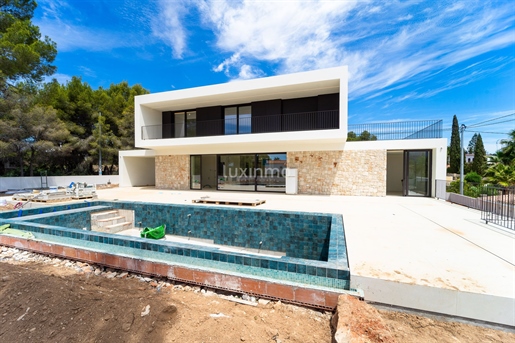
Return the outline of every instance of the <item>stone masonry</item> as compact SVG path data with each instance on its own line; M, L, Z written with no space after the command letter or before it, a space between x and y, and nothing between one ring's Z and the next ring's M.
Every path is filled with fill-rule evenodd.
M189 181L190 163L190 159L189 155L166 155L162 156L156 156L155 161L155 188L179 190L186 190L190 189Z
M337 195L370 196L386 196L386 150L345 150L343 151L303 151L287 153L287 164L289 168L298 168L298 194Z

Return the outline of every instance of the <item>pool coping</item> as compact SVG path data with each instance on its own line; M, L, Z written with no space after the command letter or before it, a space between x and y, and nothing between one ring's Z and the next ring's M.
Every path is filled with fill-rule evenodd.
M222 290L252 295L273 300L279 300L295 304L326 310L334 310L337 305L339 294L349 294L363 299L362 291L354 290L312 288L307 285L295 285L291 283L277 282L244 276L233 275L204 270L197 268L192 268L125 256L111 254L103 252L34 240L26 239L14 236L0 234L0 245L6 246L88 263L100 265L150 276L165 277L172 280Z

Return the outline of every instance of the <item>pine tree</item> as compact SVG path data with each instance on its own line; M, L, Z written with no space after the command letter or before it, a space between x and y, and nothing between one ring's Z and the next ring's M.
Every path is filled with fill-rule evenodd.
M479 134L478 133L477 139L474 150L474 158L472 164L472 170L479 174L480 175L484 175L484 173L486 169L486 153L482 139L481 135Z
M461 148L460 143L460 137L458 120L455 114L453 117L452 131L450 144L449 155L449 173L458 173L460 170L460 152Z
M475 133L474 134L471 139L468 145L468 153L474 153L478 135L479 134Z

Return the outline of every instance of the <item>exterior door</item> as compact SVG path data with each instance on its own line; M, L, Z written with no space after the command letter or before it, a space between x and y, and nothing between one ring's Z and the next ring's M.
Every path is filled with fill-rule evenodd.
M404 153L404 168L403 191L403 196L420 196L427 197L431 196L431 181L432 159L431 150L406 150Z

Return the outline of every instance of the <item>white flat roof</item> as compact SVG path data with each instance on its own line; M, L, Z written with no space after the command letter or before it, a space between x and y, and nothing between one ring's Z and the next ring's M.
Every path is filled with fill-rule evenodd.
M336 93L340 92L340 80L344 80L346 86L347 80L347 66L305 72L238 81L206 86L136 96L135 100L137 104L160 111L176 110L223 105L227 105L274 99L284 99L306 97L316 95Z

